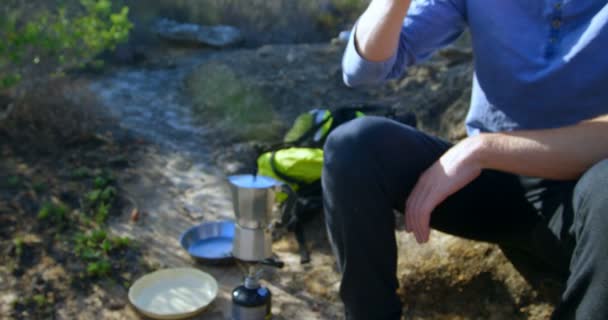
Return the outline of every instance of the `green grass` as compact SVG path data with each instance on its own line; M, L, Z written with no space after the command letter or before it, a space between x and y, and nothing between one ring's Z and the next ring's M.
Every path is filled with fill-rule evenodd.
M45 296L41 294L37 294L32 297L32 301L40 308L45 306L48 302Z
M41 193L47 190L48 188L47 184L43 182L36 182L32 184L32 188L38 193Z
M227 131L244 140L265 140L276 138L279 134L277 116L273 109L271 101L253 84L240 80L239 76L226 65L216 64L208 64L201 67L190 79L189 91L193 99L193 109L196 117L208 123L214 123Z
M113 202L117 195L117 191L115 187L111 186L114 180L111 176L106 174L96 176L93 182L94 190L87 192L84 196L84 202L94 221L100 225L105 223L108 219Z
M106 259L101 259L97 261L89 263L87 266L87 274L92 277L105 277L111 274L112 268L110 261Z
M72 177L78 179L82 179L90 177L93 175L92 170L86 167L81 167L74 169L71 174Z
M94 182L94 187L97 189L102 189L109 185L111 183L111 179L109 177L105 176L96 176Z
M44 220L49 221L58 226L61 227L65 226L69 222L68 216L69 208L62 203L57 203L47 202L42 206L38 212L37 216L39 220Z
M23 239L19 237L17 237L13 239L13 243L15 247L15 254L17 258L21 257L23 255L24 249L25 244Z
M7 185L11 188L18 188L21 184L21 180L19 176L9 176L7 180Z
M105 277L111 275L112 267L110 254L115 251L129 248L132 244L131 239L124 237L110 237L104 229L96 229L84 234L77 234L74 238L74 252L82 261L86 263L87 274L91 277Z

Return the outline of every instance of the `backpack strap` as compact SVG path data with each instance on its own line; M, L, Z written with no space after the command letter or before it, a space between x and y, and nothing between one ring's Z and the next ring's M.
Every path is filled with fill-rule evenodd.
M298 245L298 249L300 256L300 263L303 264L309 263L311 259L309 250L306 244L303 221L299 219L297 212L300 206L298 194L288 185L284 185L284 190L288 196L285 202L283 203L282 208L281 226L286 228L294 232Z
M324 118L321 122L317 123L310 128L302 135L297 139L294 141L286 143L287 144L291 146L302 146L306 141L310 139L324 126L332 119L332 116Z
M287 142L279 142L264 148L257 148L256 153L260 154L281 149L284 149L292 147L305 147L310 146L305 142L312 138L316 133L319 130L329 122L333 117L327 117L320 122L316 124L311 127L303 134L297 139L293 141ZM271 160L274 162L274 152ZM317 147L316 145L311 147ZM279 174L276 175L279 176Z

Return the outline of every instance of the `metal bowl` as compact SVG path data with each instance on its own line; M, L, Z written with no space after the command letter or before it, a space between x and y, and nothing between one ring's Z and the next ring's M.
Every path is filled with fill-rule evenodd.
M230 263L234 261L232 253L235 229L235 225L234 221L226 220L228 221L219 221L205 222L199 225L193 227L184 232L180 237L180 244L190 255L198 261L206 263L219 264Z

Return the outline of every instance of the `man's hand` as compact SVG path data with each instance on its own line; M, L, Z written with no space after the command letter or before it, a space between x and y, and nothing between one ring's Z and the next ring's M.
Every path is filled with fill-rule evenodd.
M481 147L481 140L476 137L469 137L456 145L449 150L436 162L421 175L417 183L410 194L405 206L406 232L413 232L418 243L424 243L428 241L430 233L430 217L433 210L444 200L471 182L480 175L482 168L480 161L476 156Z
M428 241L430 230L429 222L432 211L444 200L471 182L480 174L482 169L491 169L516 174L556 180L569 180L578 179L586 170L599 161L608 158L608 115L604 115L570 126L552 129L534 130L499 133L484 133L464 140L449 150L434 164L422 174L406 202L406 231L414 233L419 244Z
M373 0L358 21L355 33L355 45L360 55L371 61L384 61L390 58L397 50L400 34L404 19L409 8L411 0Z

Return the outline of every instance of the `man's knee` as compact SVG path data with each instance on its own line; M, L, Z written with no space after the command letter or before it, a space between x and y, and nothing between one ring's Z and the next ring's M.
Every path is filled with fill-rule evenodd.
M578 214L585 224L595 224L595 227L600 227L608 232L608 194L606 190L608 187L608 159L599 162L589 169L578 181L574 190L574 194L573 205Z
M377 128L382 125L383 121L370 117L365 117L353 120L340 126L330 133L324 147L324 165L327 174L334 176L339 175L341 178L346 173L357 167L366 166L369 159L368 154L370 151L370 147L373 143L373 132L378 130Z
M324 162L325 167L339 172L346 167L368 166L370 161L375 161L392 150L384 150L383 146L388 139L394 139L398 136L397 131L402 130L415 130L411 128L406 127L386 118L370 116L366 116L348 122L335 129L328 137L324 147L324 153L325 157Z
M592 205L596 205L601 204L602 200L604 202L608 201L608 197L605 189L608 188L608 158L597 163L584 173L577 183L575 189L575 208L586 207ZM594 203L599 202L601 203Z
M362 117L350 121L333 130L328 137L324 148L327 152L341 154L354 152L358 152L370 145L373 144L374 140L381 138L381 132L384 131L384 126L391 121L390 120L378 117Z

